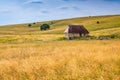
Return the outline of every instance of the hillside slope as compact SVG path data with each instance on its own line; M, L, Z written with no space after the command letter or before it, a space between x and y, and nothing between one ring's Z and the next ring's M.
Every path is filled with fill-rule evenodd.
M91 36L109 35L116 35L120 37L120 15L114 15L112 16L100 16L86 17L76 18L63 20L59 20L44 22L36 22L35 24L31 23L25 24L19 24L15 25L1 26L0 29L0 37L3 37L1 38L0 38L0 42L6 42L10 40L10 42L16 41L21 42L34 41L32 42L36 41L53 40L58 39L56 38L62 37L65 35L63 34L65 29L66 29L67 25L72 24L78 24L82 25L81 24L85 26L88 30L89 31ZM47 23L47 24L51 25L51 29L47 31L41 31L39 30L39 26L43 24L43 23ZM28 24L32 24L32 27L28 27ZM99 24L95 23L98 21L101 23Z
M83 24L90 31L90 35L96 36L105 35L120 35L120 16L102 16L98 17L90 17L78 18L62 20L52 21L46 22L39 22L35 24L31 27L28 27L28 24L32 24L34 23L22 24L5 26L1 26L0 29L0 80L120 80L120 39L104 40L58 40L62 38L63 38L64 34L63 33L68 24ZM51 25L51 29L47 31L41 31L39 30L39 26L44 23L51 24L51 23L52 22L54 23ZM100 24L96 24L96 21L100 21Z

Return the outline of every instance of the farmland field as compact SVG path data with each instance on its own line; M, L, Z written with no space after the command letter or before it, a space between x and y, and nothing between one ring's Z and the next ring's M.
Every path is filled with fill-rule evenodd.
M60 20L53 21L52 20L53 24L51 24L51 21L45 22L36 22L36 24L31 23L25 24L21 24L2 26L0 28L0 80L120 80L120 16L118 15L115 15L111 16L103 16L76 18L72 19ZM90 31L90 35L93 36L97 37L103 35L108 35L114 37L113 39L109 40L95 40L67 40L63 39L64 35L64 31L66 28L68 24L82 24ZM51 25L51 29L46 31L41 31L39 30L39 26L44 23L46 23ZM100 21L100 24L96 24L96 21ZM32 27L28 27L28 24L32 24Z

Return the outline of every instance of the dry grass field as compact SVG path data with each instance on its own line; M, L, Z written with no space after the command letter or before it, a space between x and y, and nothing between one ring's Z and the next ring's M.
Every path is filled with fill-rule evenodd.
M120 80L120 16L116 15L118 16L111 16L91 17L79 18L64 20L57 21L53 21L55 23L51 25L51 29L47 31L41 31L39 30L39 26L44 23L48 23L48 25L51 21L49 22L45 22L37 23L31 27L28 27L27 24L22 24L6 26L1 26L0 29L0 80ZM68 24L83 24L90 31L90 35L92 36L109 35L114 35L115 37L114 39L108 40L62 40L60 39L64 36L63 32ZM100 21L100 24L96 24L96 21Z
M95 41L60 41L36 43L18 44L0 44L0 80L120 80L120 40L100 41Z

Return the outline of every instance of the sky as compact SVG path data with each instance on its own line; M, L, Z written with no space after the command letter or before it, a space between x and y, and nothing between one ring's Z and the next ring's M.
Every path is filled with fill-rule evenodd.
M53 20L65 19L70 18L80 17L87 16L107 15L109 15L120 14L120 0L0 0L0 25L18 24L22 23L37 22Z

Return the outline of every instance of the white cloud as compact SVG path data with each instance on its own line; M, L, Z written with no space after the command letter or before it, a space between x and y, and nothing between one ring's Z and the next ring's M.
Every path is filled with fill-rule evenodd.
M43 0L29 0L23 3L24 4L29 4L34 3L38 3L42 4L43 2Z

